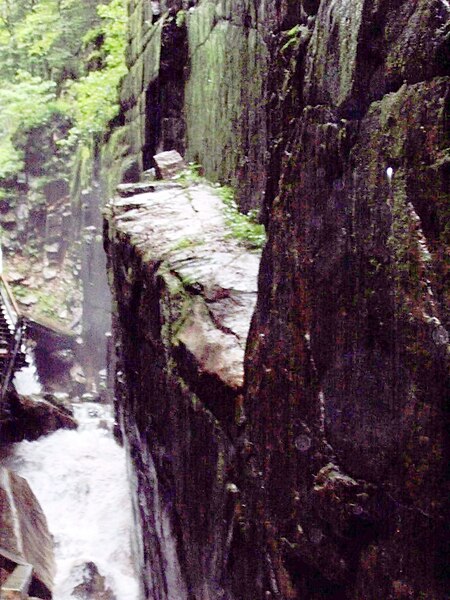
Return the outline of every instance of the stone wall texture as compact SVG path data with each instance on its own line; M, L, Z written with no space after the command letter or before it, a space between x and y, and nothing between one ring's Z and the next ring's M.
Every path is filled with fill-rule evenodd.
M448 542L448 481L445 469L448 458L448 281L450 158L449 141L450 80L449 75L450 6L443 0L399 0L205 1L163 7L163 16L151 26L144 2L131 2L129 74L122 97L136 155L144 169L152 152L171 144L202 165L208 177L230 181L240 190L241 207L261 206L268 236L259 273L259 292L246 349L244 386L239 402L239 427L224 435L199 422L199 412L183 414L190 422L182 429L190 445L202 440L203 450L176 472L203 487L207 471L217 465L218 451L225 470L214 500L205 493L183 513L192 526L221 514L232 489L231 525L226 537L227 561L221 563L216 590L205 566L223 535L221 517L203 537L189 539L192 555L190 600L336 599L357 600L404 599L443 600L450 584L444 572ZM165 377L149 380L121 410L126 424L136 422L140 437L176 422L181 413L162 393L152 396ZM158 479L173 472L170 460L182 461L180 439L173 440L174 452L165 457L147 435L145 444L156 463ZM142 260L138 280L145 290L155 286L154 262ZM113 269L128 269L134 256L123 239ZM148 322L161 313L161 299L147 291ZM162 360L149 341L137 350L153 364ZM138 444L132 453L138 472L146 473ZM142 330L131 309L129 327ZM180 366L189 374L192 364L184 355ZM202 393L217 398L215 390L202 387ZM181 525L177 543L186 542ZM224 415L215 415L222 431ZM135 312L143 317L140 299Z
M168 7L161 3L162 14L158 19L152 14L151 3L145 0L130 3L130 41L127 56L129 72L125 79L121 98L131 146L138 171L152 167L152 157L159 151L176 149L190 161L201 164L208 178L232 184L238 191L243 209L260 206L265 187L267 154L266 97L266 77L269 57L266 26L258 20L258 11L252 2L225 1L173 2Z

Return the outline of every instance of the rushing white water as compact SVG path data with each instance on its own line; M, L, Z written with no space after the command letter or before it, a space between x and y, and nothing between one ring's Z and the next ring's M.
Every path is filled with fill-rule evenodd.
M32 395L41 393L42 389L38 378L37 369L35 365L34 360L30 354L27 354L29 364L25 367L15 373L13 381L16 391L22 395Z
M46 515L50 531L54 537L57 572L55 580L54 600L73 600L72 589L81 582L76 569L71 573L76 563L93 561L101 575L106 578L106 584L114 593L117 600L139 600L140 594L132 560L131 544L132 526L132 510L126 471L125 452L115 441L111 432L113 421L109 408L93 403L85 403L80 405L74 405L75 415L79 423L79 430L60 430L34 442L22 442L16 445L7 466L28 480Z

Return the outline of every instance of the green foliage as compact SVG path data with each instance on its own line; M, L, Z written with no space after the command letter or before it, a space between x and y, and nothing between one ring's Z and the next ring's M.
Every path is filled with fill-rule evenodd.
M202 174L203 170L202 166L196 163L190 162L184 170L177 174L171 178L176 181L185 187L198 183L201 183L206 181Z
M282 33L283 39L286 40L281 48L281 53L283 54L289 49L294 48L297 44L302 31L301 26L298 24L289 30Z
M23 163L21 154L13 146L10 139L8 138L2 140L0 138L0 179L9 179L13 177L21 170Z
M57 10L54 2L40 2L28 13L23 21L18 26L16 32L17 48L25 51L29 59L37 58L41 59L48 56L51 49L55 42L61 34L61 27L60 16Z
M17 69L26 70L33 74L60 83L67 77L77 77L80 73L80 52L83 34L93 26L98 18L96 11L97 0L14 0L0 0L0 58L2 65L2 77L13 76Z
M0 87L0 178L8 178L23 169L23 151L17 148L13 142L14 138L20 130L25 130L45 121L51 114L59 110L55 90L55 84L50 81L44 81L39 76L34 77L25 71L19 71L13 81L9 85Z
M67 177L71 166L68 157L78 143L92 147L94 137L102 133L118 111L118 84L125 71L124 51L126 32L126 0L21 0L0 0L0 179L12 178L24 168L24 155L30 143L38 139L45 140L45 133L36 134L37 130L53 129L47 137L52 143L44 143L42 148L49 156L41 163L54 172L64 169ZM71 126L69 134L66 127L62 136L52 117L56 114L62 115ZM93 60L94 53L98 53L98 60ZM94 50L89 46L94 42Z
M93 135L102 133L108 124L117 114L119 109L118 98L118 84L126 72L124 56L127 18L124 0L112 0L108 5L99 5L97 9L101 22L99 27L95 31L95 35L103 38L102 51L105 57L103 69L90 72L68 86L68 94L71 103L75 109L74 113L76 124L72 130L71 134L86 143L91 139ZM88 32L83 40L87 45L92 39L92 32Z
M187 14L185 10L179 10L176 15L176 23L177 27L181 27L180 28L184 26L186 21L186 16Z
M52 111L56 109L54 102L56 100L55 85L52 81L44 81L39 76L34 77L25 71L18 71L14 80L6 87L0 89L0 105L2 124L10 130L19 127L29 127L40 122Z
M264 246L266 238L264 226L257 221L257 210L251 210L247 215L240 212L234 198L234 191L228 186L218 187L218 192L224 203L224 209L226 221L231 230L231 235L240 241L249 248L254 249L259 249Z
M263 225L258 222L258 210L252 210L247 214L240 212L234 197L234 192L231 187L215 184L215 189L223 201L224 205L224 211L226 222L231 231L230 235L251 249L259 249L263 247L266 240L265 229ZM172 178L185 187L201 183L210 183L203 177L203 167L196 163L189 163L186 169Z
M26 286L18 284L12 284L12 289L15 297L20 301L25 300L31 296L35 298L36 302L33 305L33 315L49 317L57 320L62 309L67 308L67 306L62 305L61 298L59 298L53 293L44 289L35 289L31 290Z

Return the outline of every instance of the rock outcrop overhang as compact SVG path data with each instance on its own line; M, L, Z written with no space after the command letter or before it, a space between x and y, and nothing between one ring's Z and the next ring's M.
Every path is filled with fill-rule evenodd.
M114 199L108 206L106 215L116 241L127 240L145 266L154 269L154 275L164 283L171 297L170 303L173 313L160 323L167 327L171 342L181 351L187 352L195 364L198 377L209 376L217 379L218 383L237 392L243 385L243 361L251 317L256 301L257 281L260 253L249 249L233 237L226 223L223 202L215 188L205 184L186 186L169 183L132 186L134 196ZM130 271L125 274L125 282L130 283L134 273ZM128 195L129 186L120 186L121 194ZM210 399L206 393L204 400L208 404Z
M240 241L232 237L217 188L204 184L186 186L170 182L120 186L120 196L109 203L105 210L105 240L113 299L113 321L116 349L116 405L122 432L136 475L135 505L142 536L141 565L149 597L164 597L168 579L180 578L197 597L214 597L222 587L235 519L236 442L244 417L242 410L243 363L247 336L256 299L260 252L250 250ZM170 549L164 547L169 536L160 532L161 512L168 514L172 529L176 531L177 551L173 565L167 564ZM177 591L181 600L184 592Z

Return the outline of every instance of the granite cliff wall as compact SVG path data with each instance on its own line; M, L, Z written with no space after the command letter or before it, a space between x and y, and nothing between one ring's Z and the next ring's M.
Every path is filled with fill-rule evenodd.
M247 343L244 386L224 385L217 373L231 357L224 349L206 377L192 349L212 314L203 309L212 299L194 276L182 281L193 303L171 285L174 268L158 271L167 261L167 249L157 245L168 234L174 251L187 248L183 233L154 215L137 224L145 243L125 232L108 236L107 248L114 292L118 363L118 410L137 473L138 516L143 529L142 561L151 598L171 598L170 586L164 578L164 538L151 517L156 479L175 539L176 575L189 599L241 598L247 600L288 598L370 600L406 598L443 599L448 582L444 575L448 481L444 472L448 454L448 301L449 79L448 75L450 6L443 0L332 0L293 2L203 2L162 7L162 17L145 15L149 3L131 2L129 67L122 97L134 165L130 178L148 166L153 151L174 146L205 166L207 176L231 181L240 189L241 207L262 206L268 237L260 268L258 299ZM191 333L191 351L179 336L166 333L180 320ZM197 243L194 251L187 264L196 265Z
M448 409L445 404L448 381L448 290L443 257L448 250L448 188L449 180L448 129L449 88L448 69L448 7L441 2L322 2L318 8L311 35L301 26L291 48L280 49L273 79L283 63L292 73L283 72L285 96L274 103L274 131L281 132L282 141L273 147L271 181L266 206L268 240L261 264L258 302L249 339L246 360L246 432L256 476L244 477L249 514L267 551L272 597L351 598L444 598L443 560L445 549L444 467L447 455Z
M183 2L179 0L153 3L160 6L161 14L152 12L152 3L140 0L130 3L130 40L127 58L129 72L123 84L122 102L131 150L136 162L130 169L132 178L137 173L152 166L152 157L156 152L175 148L189 160L202 165L208 178L229 183L238 190L242 208L260 207L265 186L267 154L267 133L265 108L268 58L267 24L258 19L259 11L268 11L270 24L278 18L273 8L257 8L252 2L224 1Z

